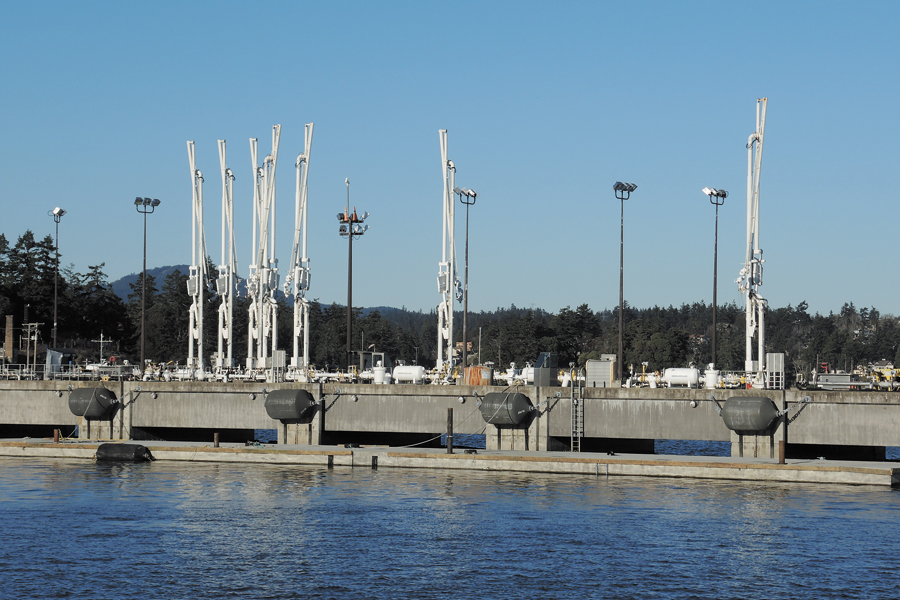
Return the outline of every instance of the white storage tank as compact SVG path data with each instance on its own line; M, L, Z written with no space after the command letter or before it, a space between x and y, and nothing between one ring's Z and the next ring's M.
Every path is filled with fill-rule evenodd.
M687 368L668 368L663 371L663 379L668 387L685 387L693 389L699 388L699 370L695 367Z
M394 368L393 373L393 380L397 383L406 383L421 384L424 382L425 372L425 367L418 365L402 365Z

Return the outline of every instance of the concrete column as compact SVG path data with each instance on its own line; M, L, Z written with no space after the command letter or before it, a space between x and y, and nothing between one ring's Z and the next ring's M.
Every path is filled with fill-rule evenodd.
M530 435L530 429L513 428L496 429L499 433L499 449L506 450L515 450L519 451L532 449L532 435Z
M130 386L127 389L124 385L120 387L119 406L113 420L114 425L113 430L113 438L120 440L132 440L131 431L132 431L131 424L133 420L133 402L137 394Z
M741 456L741 437L743 442L743 458L750 458L771 459L777 461L778 457L778 447L779 443L783 438L782 434L783 428L779 425L773 434L749 435L739 436L736 432L731 432L731 456L736 458Z
M529 448L534 451L539 451L546 450L547 430L546 418L544 412L547 406L539 406L544 400L541 387L535 387L532 402L535 407L535 415L529 427Z
M114 415L113 419L93 420L89 420L82 417L78 417L78 439L82 440L103 441L116 439L120 439L115 434L117 420Z
M501 449L500 436L500 430L495 425L487 424L485 431L485 450L497 450Z

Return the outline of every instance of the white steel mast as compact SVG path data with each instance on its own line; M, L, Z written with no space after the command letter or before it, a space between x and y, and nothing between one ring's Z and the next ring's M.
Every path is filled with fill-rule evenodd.
M293 353L290 365L293 371L300 371L304 381L309 365L309 303L305 296L309 288L310 276L309 260L307 252L307 182L314 123L308 123L305 127L305 141L304 152L298 155L296 165L295 216L295 230L290 267L286 275L284 286L285 295L291 295L294 300L293 341ZM300 339L302 333L302 354L300 354Z
M217 369L234 368L233 353L233 311L236 288L237 259L234 232L233 189L234 176L232 170L226 166L226 140L218 140L222 185L222 216L221 263L218 267L218 276L216 282L217 293L221 301L218 311L218 351L215 365Z
M207 257L203 219L203 175L196 167L194 141L188 141L187 146L191 175L193 196L192 203L192 263L190 267L190 274L187 282L188 294L193 298L189 313L189 343L187 364L189 368L203 371L204 367L203 332L204 297L203 288L208 285L207 276Z
M736 282L741 293L745 294L746 308L746 344L745 371L753 377L753 384L758 387L765 387L765 335L764 318L767 301L759 292L759 288L762 284L763 258L763 251L760 246L759 207L759 188L765 126L767 98L757 99L756 129L749 137L747 145L748 154L747 203L747 245L744 265ZM759 361L753 361L753 337L757 333L758 346L757 355Z
M436 369L440 372L446 370L446 375L450 376L453 365L453 312L454 289L457 301L461 299L461 290L455 264L456 260L454 231L455 223L455 204L453 200L453 190L455 186L455 167L452 161L448 159L448 149L447 130L439 130L443 184L443 205L442 214L443 224L442 247L442 258L439 264L438 287L442 300L438 307L438 329Z
M251 299L248 339L248 368L266 368L270 338L272 356L277 346L277 306L275 297L278 287L278 277L277 260L274 256L275 236L275 175L281 125L274 125L272 136L272 153L266 156L262 166L257 166L257 139L250 138L251 154L254 171L254 207L253 238L255 255L250 267L250 275L248 279L248 295Z
M250 138L250 144L251 160L253 168L253 207L252 230L252 245L254 253L248 267L249 271L246 283L248 300L248 342L246 366L249 371L256 367L256 357L258 353L256 347L260 339L260 275L256 256L259 221L258 217L259 203L259 171L257 158L258 152L258 142L257 138Z

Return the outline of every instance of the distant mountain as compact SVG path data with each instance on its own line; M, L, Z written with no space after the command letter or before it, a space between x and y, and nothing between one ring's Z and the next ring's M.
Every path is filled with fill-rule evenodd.
M404 308L399 308L384 306L378 306L376 307L364 307L360 309L361 316L367 316L374 311L378 311L381 315L383 317L392 321L397 315L404 314L421 314L424 312L420 310L417 311ZM431 313L423 313L427 315Z
M157 289L160 289L166 277L170 274L177 270L184 274L189 274L190 265L174 265L152 268L147 268L147 274L155 278ZM123 277L111 283L112 290L126 303L128 300L128 296L131 292L130 284L136 284L140 279L140 273L134 273Z

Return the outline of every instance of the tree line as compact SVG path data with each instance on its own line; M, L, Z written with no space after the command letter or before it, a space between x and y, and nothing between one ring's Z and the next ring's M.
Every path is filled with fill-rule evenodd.
M58 286L58 317L57 346L72 354L77 363L99 359L99 336L112 340L103 353L135 358L140 353L142 273L138 277L125 301L114 293L101 264L89 266L86 273L77 273L72 265L61 267L56 280L56 249L51 235L39 241L29 230L13 245L0 233L0 315L14 315L16 345L24 322L39 323L40 344L49 346L52 336L54 285ZM536 359L540 352L557 352L560 366L583 365L589 359L618 352L618 308L593 311L586 303L573 308L567 306L554 313L538 308L511 307L468 314L469 362L493 363L501 371L514 361L519 367ZM838 313L810 314L805 301L795 306L768 309L766 316L766 352L785 352L788 375L807 373L822 363L846 371L884 359L900 365L900 318L846 302ZM648 371L695 365L702 369L711 361L712 305L699 302L673 307L636 308L624 305L624 364L640 371L644 362ZM437 313L385 307L368 309L352 308L353 351L372 346L393 359L432 367L436 361ZM184 363L187 357L189 296L187 292L187 274L176 270L159 282L148 273L147 280L145 355L157 362ZM346 364L346 305L320 303L316 298L310 302L310 360L317 367ZM745 309L733 303L717 307L717 360L720 370L742 370L744 363ZM248 298L237 298L234 311L234 364L246 364ZM218 297L212 291L204 296L204 344L207 363L217 344ZM277 322L279 346L291 352L293 306L279 293ZM454 340L462 340L462 313L456 312Z

